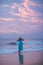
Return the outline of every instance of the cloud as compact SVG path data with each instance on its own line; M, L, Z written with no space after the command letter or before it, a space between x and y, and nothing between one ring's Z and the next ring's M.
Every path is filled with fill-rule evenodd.
M18 26L15 22L17 22L13 20L13 22L11 21L9 22L9 20L6 21L6 20L2 20L0 21L0 33L11 33L11 32L13 33L13 32L18 33L16 28ZM5 21L3 22L3 21ZM8 22L7 22L8 21Z
M33 2L30 0L25 0L23 3L23 4L25 8L28 13L28 15L33 16L41 16L43 14L39 13L33 9L31 9L31 6L35 5L33 6L38 6L38 4L34 2Z
M19 5L17 3L13 3L11 6L11 8L15 8Z
M42 23L43 24L43 19L42 16L43 16L42 12L41 12L42 7L41 6L43 6L42 4L38 4L37 2L34 2L32 0L24 0L22 3L19 3L19 4L14 2L14 3L11 4L9 3L9 5L6 5L6 4L2 5L2 7L1 7L1 12L0 13L2 14L0 15L0 33L4 34L3 33L6 33L7 34L8 33L9 34L9 33L12 33L13 34L14 33L15 34L15 33L21 35L22 34L25 36L24 34L26 34L27 37L32 35L32 37L35 36L35 35L38 36L39 33L39 36L41 36L41 33L42 33L42 27L43 27ZM16 37L15 35L14 37ZM7 8L7 7L9 7ZM37 8L39 8L37 9ZM38 10L38 9L40 9ZM40 12L39 11L40 10ZM6 14L4 15L4 14ZM1 18L1 17L3 17ZM5 7L5 8L4 8ZM2 13L1 12L2 12Z
M18 32L16 33L23 34L31 34L35 33L40 32L40 27L42 27L42 26L38 24L37 25L27 24L29 25L23 24L21 24L17 26L16 29Z
M32 6L43 7L43 3L39 3L32 0L24 0L23 4L26 5Z
M1 33L7 33L16 32L17 34L17 30L13 30L7 29L9 30L5 29L1 29L0 32Z
M40 19L36 17L32 17L31 20L32 18L32 22L41 23L43 23L43 19Z
M18 20L20 20L24 22L36 22L34 23L39 22L43 21L43 20L36 18L37 17L42 16L43 14L38 12L33 9L31 9L31 5L33 7L34 6L38 6L39 8L39 4L37 4L37 3L30 0L24 0L24 2L19 4L15 3L13 3L12 8L12 9L9 13L13 16L18 16L19 17ZM16 8L18 12L15 12L15 10Z
M35 6L39 6L39 4L36 4L38 3L31 1L33 0L23 0L25 1L19 4L15 3L14 2L11 6L11 11L8 13L10 13L12 17L14 16L15 17L17 16L19 18L14 19L16 18L5 18L0 18L0 21L12 21L16 20L25 22L28 23L26 22L30 23L28 22L38 23L36 22L41 23L43 22L43 20L38 18L40 15L40 18L43 14L38 12L33 9L31 9L31 5L32 7ZM5 5L4 4L4 6L5 6ZM15 9L16 9L16 10L15 11ZM16 11L18 12L15 12Z
M15 19L11 18L0 18L0 21L13 21Z
M5 4L3 5L1 6L3 7L8 7L10 5Z
M25 24L27 23L23 24L21 21L21 24L12 24L8 23L10 24L1 25L0 28L0 33L12 33L10 32L14 33L14 32L18 34L31 34L36 33L42 31L42 26L38 24L37 25L35 24L36 25L29 24ZM3 27L2 28L2 26L3 26Z

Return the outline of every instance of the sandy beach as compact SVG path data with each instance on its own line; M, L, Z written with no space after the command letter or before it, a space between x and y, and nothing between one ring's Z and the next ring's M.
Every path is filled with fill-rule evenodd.
M22 65L43 65L42 63L43 61L42 54L43 52L41 51L36 51L38 52L35 51L33 52L23 52L23 56L24 64ZM7 55L3 54L5 55L0 55L0 65L19 65L19 60L18 53L14 53L16 54L5 54Z

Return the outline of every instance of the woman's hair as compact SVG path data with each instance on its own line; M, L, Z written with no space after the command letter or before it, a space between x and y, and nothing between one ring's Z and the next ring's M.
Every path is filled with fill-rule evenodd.
M21 37L18 37L20 38L16 41L20 41L20 40L24 41L25 40Z

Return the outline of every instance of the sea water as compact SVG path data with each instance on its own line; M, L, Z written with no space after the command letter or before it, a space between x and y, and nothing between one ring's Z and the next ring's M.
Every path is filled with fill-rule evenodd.
M6 39L8 40L0 40L0 54L8 54L17 53L18 51L18 41L17 43L16 41L16 45L10 44L9 43L13 42L11 43L15 42L14 40L10 40ZM23 44L23 51L21 52L25 52L30 51L28 52L33 51L43 51L43 41L39 40L35 41L37 40L33 40L29 41L24 41Z

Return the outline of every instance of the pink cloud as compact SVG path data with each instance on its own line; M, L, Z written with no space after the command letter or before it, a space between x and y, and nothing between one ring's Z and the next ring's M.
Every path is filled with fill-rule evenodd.
M39 19L37 18L38 16L42 16L43 14L40 13L38 13L30 8L30 6L40 6L30 0L24 0L24 2L23 3L20 3L20 4L14 3L10 6L11 7L11 11L9 12L12 15L12 17L14 16L15 18L0 18L1 23L2 21L15 21L14 23L13 22L8 25L8 24L5 23L4 25L0 25L0 33L8 33L8 32L15 32L20 34L22 34L22 33L32 33L32 32L36 32L37 31L37 28L40 28L40 25L37 24L37 25L32 25L31 24L29 25L29 23L33 22L33 23L37 23L38 22L38 23L43 23L43 20L42 19ZM14 9L17 7L18 10L18 12L15 13ZM21 22L20 25L19 24L17 24L18 21ZM7 7L7 5L4 5L4 7ZM15 17L15 16L18 16L18 18ZM15 21L16 20L16 21ZM15 24L16 23L16 24ZM6 25L5 24L6 24ZM25 25L26 24L26 25ZM28 25L27 24L28 24ZM12 28L12 29L11 29ZM16 29L16 30L15 30Z
M13 21L15 19L11 18L0 18L0 21Z
M32 17L32 22L37 22L35 23L39 22L37 23L43 23L43 19L35 18L37 17Z
M15 16L19 16L20 18L17 19L27 23L28 22L33 22L37 23L37 22L41 23L43 21L35 17L40 16L42 15L38 13L33 12L35 13L28 13L25 9L24 7L24 9L20 7L19 9L19 13L14 13L12 10L11 14Z
M39 20L35 17L42 16L42 14L35 11L30 8L30 6L38 6L40 5L30 0L24 0L24 2L19 4L15 3L11 6L15 6L13 8L9 13L13 16L18 16L19 17L18 20L20 20L24 22L36 22L34 23L39 22L42 20ZM18 8L18 12L16 13L15 14L14 10L17 6Z
M27 11L27 12L32 13L34 13L34 11L30 9L30 5L29 7L30 1L29 0L25 0L23 4L25 8Z
M23 24L25 25L21 24L16 26L16 30L14 29L9 29L9 27L4 27L0 29L0 33L5 33L14 32L20 34L31 33L35 33L38 29L36 28L40 28L40 25L27 25ZM12 25L12 27L15 27L15 25ZM9 26L11 26L10 24Z
M18 32L17 33L21 34L25 33L23 34L28 33L35 33L37 30L38 27L39 29L40 25L27 25L23 24L25 25L21 24L16 27Z
M30 8L30 5L35 6L39 6L37 3L33 2L30 0L25 0L23 3L24 6L28 13L28 15L33 16L42 16L42 14L35 11Z
M0 29L0 33L4 33L15 32L17 33L17 30L13 30L7 29Z
M24 2L18 5L18 3L15 7L14 5L14 9L17 5L18 7L18 11L20 12L16 13L12 10L9 12L12 16L13 15L24 17L35 16L39 16L43 14L38 13L30 8L29 4L32 3L34 2L32 2L29 0L25 0ZM36 4L34 4L34 5L35 5Z
M26 9L21 6L18 8L18 10L20 13L21 17L28 18L29 16L28 15L28 11L27 13Z
M39 4L31 0L24 0L23 4L27 6L27 5L32 6L36 6L40 7L40 5L42 6L43 4L41 4Z
M13 3L11 7L11 8L15 8L19 5L17 3Z
M9 13L14 16L20 16L20 13L15 13L14 11L10 11Z

